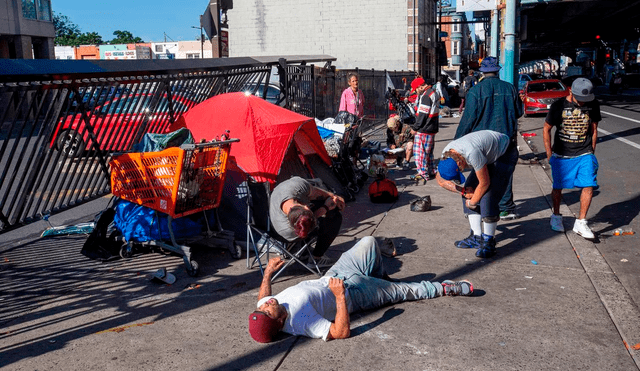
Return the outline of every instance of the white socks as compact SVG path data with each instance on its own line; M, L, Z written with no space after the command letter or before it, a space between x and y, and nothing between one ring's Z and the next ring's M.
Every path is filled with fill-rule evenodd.
M474 235L479 236L483 233L482 222L482 216L479 214L469 214L468 217L469 222L471 230L473 231Z

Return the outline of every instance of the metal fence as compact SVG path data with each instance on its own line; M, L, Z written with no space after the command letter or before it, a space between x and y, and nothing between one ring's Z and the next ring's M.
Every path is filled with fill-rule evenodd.
M112 154L127 151L147 133L162 133L183 113L208 98L222 93L248 90L252 93L261 92L266 99L272 69L277 68L282 105L305 116L321 118L332 117L337 113L341 93L347 86L346 80L347 70L337 70L328 63L322 67L306 64L308 58L271 60L247 58L227 58L211 60L165 61L110 61L0 60L0 233L7 231L111 193L109 164ZM387 71L355 70L360 76L360 85L365 95L365 115L372 121L387 119L388 109L384 95L387 84ZM395 84L405 77L413 77L413 73L388 73ZM333 57L319 56L316 61L332 61Z

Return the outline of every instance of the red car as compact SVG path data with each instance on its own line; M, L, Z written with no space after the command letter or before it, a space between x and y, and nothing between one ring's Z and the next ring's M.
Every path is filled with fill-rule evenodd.
M61 118L52 138L50 145L70 157L80 157L84 152L93 149L92 133L100 149L110 152L117 152L129 150L141 125L147 117L147 123L153 128L169 119L169 105L166 96L162 97L158 103L153 113L149 109L154 98L152 94L142 93L144 94L126 95L115 98L92 110L83 113L78 111ZM172 109L176 118L196 104L189 100L174 96L172 100ZM86 125L85 116L91 125Z
M547 113L551 104L557 100L565 97L569 95L570 89L563 84L560 80L552 79L544 79L540 80L534 80L527 82L523 89L520 93L524 104L524 113L525 117L532 114Z

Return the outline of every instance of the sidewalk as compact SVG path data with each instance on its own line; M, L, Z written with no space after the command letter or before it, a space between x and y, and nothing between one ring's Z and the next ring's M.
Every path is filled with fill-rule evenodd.
M327 254L336 258L358 239L369 235L393 238L399 254L395 259L384 258L391 277L406 280L471 279L477 293L471 297L449 297L399 304L351 316L351 338L326 343L321 340L291 337L266 345L253 342L247 331L247 316L255 307L261 276L257 269L247 270L245 260L233 260L225 250L210 249L200 252L201 277L193 278L186 274L181 258L150 254L103 264L90 261L79 253L85 236L71 236L27 241L0 248L0 367L7 370L51 369L80 370L399 370L639 370L632 357L640 333L623 320L636 321L637 313L625 307L621 313L615 300L601 301L615 295L615 281L586 242L572 233L566 220L567 234L550 231L549 179L539 164L528 164L532 154L523 139L519 137L521 160L514 175L514 193L520 219L498 223L498 255L490 259L477 259L472 250L456 249L452 242L468 235L468 225L462 214L459 196L439 188L434 180L417 186L409 180L410 171L395 171L389 175L395 179L402 194L395 204L370 204L365 188L345 210L343 231ZM454 136L459 118L442 119L435 149L436 157ZM273 286L274 293L305 279L315 278L301 269L290 269ZM172 286L153 284L146 276L164 266L179 279ZM416 196L431 195L433 210L423 213L410 212L409 203Z

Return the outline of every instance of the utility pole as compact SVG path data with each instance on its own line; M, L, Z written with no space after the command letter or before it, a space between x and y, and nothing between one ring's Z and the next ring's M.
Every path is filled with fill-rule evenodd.
M200 29L200 35L201 51L200 58L203 59L204 57L203 49L204 45L204 36L202 24L202 14L200 17L200 27L195 26L191 26L191 28L198 29Z
M517 4L516 0L507 0L506 3L505 28L505 47L504 54L505 58L503 80L516 85L515 76L515 32L516 10Z

